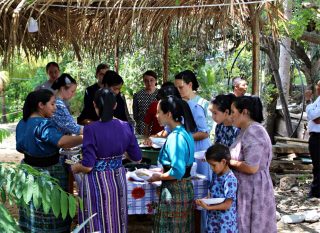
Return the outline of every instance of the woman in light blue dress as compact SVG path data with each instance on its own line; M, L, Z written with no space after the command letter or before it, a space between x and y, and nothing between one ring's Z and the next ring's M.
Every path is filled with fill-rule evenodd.
M196 95L193 90L194 86L198 87L198 82L193 78L194 74L190 71L183 71L175 76L175 84L181 96L188 104L191 110L194 119L197 126L197 131L193 132L193 136L195 143L195 151L203 151L207 149L210 145L209 133L210 131L207 124L206 114L206 110L200 105L195 101ZM206 176L210 181L211 177L211 170L207 162L197 159L197 172Z
M196 94L193 89L198 88L199 85L197 81L193 72L187 70L179 73L175 77L175 84L181 96L188 104L190 108L195 122L197 127L197 131L193 133L193 137L195 144L195 152L207 150L211 143L209 137L210 130L207 125L206 110L201 105L196 102ZM209 164L204 160L196 159L197 167L196 172L203 175L210 181L212 177L212 171ZM201 211L201 232L204 232L206 228L206 211Z

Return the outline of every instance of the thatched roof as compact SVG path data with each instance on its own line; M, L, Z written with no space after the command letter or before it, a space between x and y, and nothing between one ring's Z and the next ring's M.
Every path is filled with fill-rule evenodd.
M259 2L246 0L129 0L3 0L0 3L0 53L7 61L17 47L21 48L28 54L36 57L49 51L57 53L67 46L72 46L79 58L82 51L106 55L113 52L116 45L123 50L130 49L133 41L137 39L147 46L162 46L163 32L170 28L187 37L194 36L201 42L211 40L216 36L228 36L234 29L243 36L247 36L250 31L250 16L249 3L256 3L251 5L252 9L259 10L264 9L266 18L278 15L274 2ZM39 25L39 32L28 33L27 26L30 17L36 19Z

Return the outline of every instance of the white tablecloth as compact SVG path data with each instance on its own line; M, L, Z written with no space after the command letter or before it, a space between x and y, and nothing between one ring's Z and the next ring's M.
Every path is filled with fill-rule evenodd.
M140 182L135 182L127 180L128 194L128 214L155 214L155 206L158 202L159 196L158 192L160 184L159 182L154 183ZM207 196L208 190L208 181L205 179L194 178L192 181L194 189L194 199L198 199Z

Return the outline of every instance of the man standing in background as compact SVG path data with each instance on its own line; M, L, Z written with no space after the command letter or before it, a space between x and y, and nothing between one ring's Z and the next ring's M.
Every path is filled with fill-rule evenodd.
M84 98L84 105L83 109L81 113L77 119L77 123L83 125L89 124L91 121L95 121L99 120L99 118L96 113L93 104L95 94L98 89L105 87L102 83L103 78L105 74L109 69L109 65L102 63L97 66L96 70L96 74L97 82L87 88L86 87Z
M233 94L237 97L244 96L246 93L248 86L247 81L241 78L241 77L238 77L234 78L232 83L233 87Z
M312 103L312 97L313 95L311 90L307 90L305 94L305 98L307 106L306 110L308 122L308 129L310 137L309 138L309 150L312 161L313 167L313 181L311 185L311 189L309 193L308 197L313 197L320 198L320 80L318 80L315 87L317 96L318 96L316 100Z

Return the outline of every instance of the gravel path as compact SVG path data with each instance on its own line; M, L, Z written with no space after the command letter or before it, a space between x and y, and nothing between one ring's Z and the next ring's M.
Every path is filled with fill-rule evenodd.
M4 129L9 131L10 132L10 136L5 139L1 144L0 142L0 162L4 162L2 161L9 162L16 162L21 161L22 157L23 159L23 154L20 153L16 151L16 148L15 131L17 123L10 123L8 124L0 124L0 129Z

